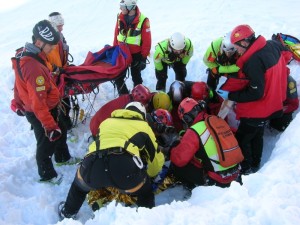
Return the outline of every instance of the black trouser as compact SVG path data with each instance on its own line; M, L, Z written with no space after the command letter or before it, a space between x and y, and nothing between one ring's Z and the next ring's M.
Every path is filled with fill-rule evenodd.
M131 194L137 196L137 205L150 208L154 206L154 195L152 191L152 186L149 177L148 177L145 169L141 169L134 163L132 155L126 152L119 154L111 154L103 155L96 152L85 157L80 166L75 177L68 194L65 205L65 213L72 215L77 213L85 200L86 195L91 190L96 190L108 187L115 187L122 191L131 189L137 186L144 181L145 181L144 185L137 191Z
M140 53L138 53L132 55L132 61L130 69L131 74L134 87L139 84L143 84L143 80L141 76L141 71L140 62L142 57ZM116 84L119 95L126 94L130 93L129 92L125 82L125 79L127 70L126 70L122 72L119 78L115 80L115 84Z
M168 67L169 65L163 62L163 64L162 62L163 67L162 71L159 71L155 70L157 80L156 89L157 90L162 90L166 91L166 82L168 77L167 73ZM175 73L175 80L181 81L185 81L185 78L187 74L186 65L179 61L180 62L175 62L172 66Z
M277 118L271 119L269 125L273 128L281 132L283 132L288 126L293 119L292 114L293 113L285 113L287 114L283 114L281 117Z
M218 74L213 74L211 70L212 69L207 69L207 83L206 81L207 85L211 88L209 89L216 90L218 83L219 85L219 81L220 75Z
M53 166L51 158L54 153L55 162L64 162L70 159L70 155L66 141L67 139L67 133L65 125L59 118L58 125L62 132L62 136L57 140L53 142L49 141L48 137L46 137L44 128L43 128L41 123L36 117L34 113L30 112L26 112L26 117L29 123L32 125L37 143L36 155L36 159L38 168L38 172L42 180L47 180L57 176L57 174ZM58 112L57 108L50 111L54 119L57 121L58 116ZM61 118L61 115L58 117Z
M246 119L241 119L240 122L239 126L236 133L236 138L238 142L240 147L241 147L244 158L244 160L241 164L242 168L242 170L246 170L252 167L256 168L260 165L262 154L263 148L263 144L264 126L256 126L253 124L249 124L249 121Z
M171 164L171 168L174 174L174 176L186 186L190 189L191 189L197 186L201 186L206 184L206 177L204 171L204 169L202 168L197 167L190 163L189 162L186 166L180 167L175 166L177 165Z
M62 99L62 101L63 108L64 108L61 113L61 118L65 125L68 131L69 130L71 129L73 125L71 119L69 115L71 107L70 98L69 96Z

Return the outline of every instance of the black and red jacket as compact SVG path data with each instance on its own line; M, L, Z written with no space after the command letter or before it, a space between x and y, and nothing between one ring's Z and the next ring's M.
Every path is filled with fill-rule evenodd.
M274 114L283 110L283 103L286 99L286 92L288 72L287 64L290 60L292 56L291 52L278 42L274 41L266 41L264 37L259 36L249 48L238 60L236 64L240 69L238 77L247 80L244 86L235 87L231 90L226 90L230 91L228 99L237 102L236 109L236 115L237 119L244 118L261 118L268 119Z

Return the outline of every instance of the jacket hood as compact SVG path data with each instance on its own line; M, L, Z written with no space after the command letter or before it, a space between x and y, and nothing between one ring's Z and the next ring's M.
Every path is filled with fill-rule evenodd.
M114 110L111 114L111 117L116 118L132 119L136 119L144 121L142 114L131 110L123 109L116 109L118 110Z

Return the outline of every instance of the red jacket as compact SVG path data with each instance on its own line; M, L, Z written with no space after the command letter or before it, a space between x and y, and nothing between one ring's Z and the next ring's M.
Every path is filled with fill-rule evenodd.
M121 109L125 108L126 105L133 100L131 94L125 94L127 95L122 95L119 97L115 99L108 102L100 108L92 118L90 122L90 129L93 136L96 136L99 132L99 130L98 130L101 123L106 119L110 117L112 112L117 109Z
M181 140L179 145L175 146L171 151L170 159L172 163L179 167L183 167L187 165L189 163L191 163L197 167L202 168L204 164L201 164L199 160L195 159L194 154L195 156L196 152L200 149L200 140L199 136L196 132L191 129L187 129L186 133L183 136ZM205 117L207 114L203 112L202 112L198 114L193 123L194 124L200 121L203 121Z
M151 44L151 35L149 19L147 18L146 18L143 23L141 33L141 37L142 41L141 46L129 44L129 47L131 54L140 53L141 53L142 57L145 58L150 54ZM141 14L141 13L138 7L136 7L136 16L133 21L131 27L128 26L125 21L124 16L121 12L120 15L119 13L117 22L115 28L113 45L118 45L119 43L117 39L118 33L119 35L120 30L126 31L127 32L130 28L133 30L135 29L139 22L139 18Z
M34 58L29 56L23 56L20 60L20 65L22 76L19 73L15 64L13 65L15 72L16 76L15 85L15 93L23 104L24 109L29 112L33 112L35 115L45 128L49 130L55 128L57 124L56 123L50 112L50 110L56 107L60 102L60 96L59 91L53 81L50 77L50 73L49 69L45 66L47 63L46 61L46 57L44 53L39 53L38 56L46 63L44 65L38 61Z
M236 115L237 119L244 118L266 118L266 119L274 113L283 110L283 103L286 98L287 77L288 75L287 64L292 56L292 54L282 45L278 42L274 41L266 41L264 37L259 36L246 52L239 58L236 64L241 69L239 74L240 78L246 78L250 81L247 87L241 90L235 91L229 93L229 100L237 102L236 109Z

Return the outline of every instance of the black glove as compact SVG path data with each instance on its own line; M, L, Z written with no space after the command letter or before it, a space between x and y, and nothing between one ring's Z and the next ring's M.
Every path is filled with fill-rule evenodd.
M53 65L53 69L52 73L51 73L53 77L58 76L63 73L65 72L64 69L55 65Z
M161 136L161 137L163 141L164 145L163 147L173 147L179 144L180 140L180 139L179 135L175 132L171 133L163 133Z
M17 109L16 112L17 115L20 116L25 116L25 111L21 110L22 109Z
M49 138L50 142L52 142L58 140L62 135L61 129L56 125L56 127L52 129L49 130L45 129L45 135Z
M171 62L173 62L177 59L177 55L175 54L176 53L170 52L168 56L168 60Z

